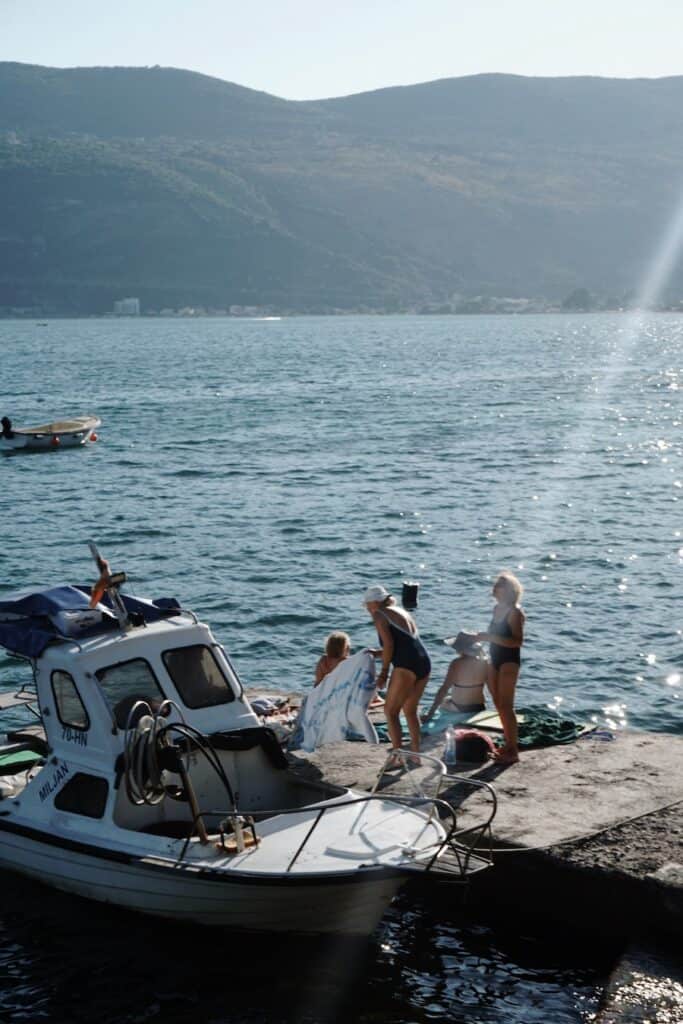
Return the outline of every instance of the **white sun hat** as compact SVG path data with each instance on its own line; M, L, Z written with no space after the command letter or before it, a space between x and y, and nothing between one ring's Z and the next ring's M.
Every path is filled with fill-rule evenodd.
M371 602L382 602L389 596L389 591L381 585L372 585L366 589L363 598L363 603L367 604Z
M486 652L483 644L476 640L476 634L471 632L461 631L456 636L445 639L444 643L452 647L459 653L481 660L486 660Z

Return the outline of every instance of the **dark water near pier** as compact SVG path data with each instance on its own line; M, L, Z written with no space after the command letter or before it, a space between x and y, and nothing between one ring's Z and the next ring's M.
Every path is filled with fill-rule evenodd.
M485 628L490 612L490 580L500 568L511 567L525 583L528 633L519 703L546 703L608 726L683 732L680 597L683 556L683 317L588 317L368 318L298 319L269 322L228 320L52 321L47 327L0 320L1 408L18 425L92 411L104 419L99 440L82 451L4 458L0 463L0 593L61 582L91 582L93 572L85 541L91 536L141 596L175 596L211 624L249 687L300 690L309 682L327 631L345 628L358 648L374 641L360 599L366 585L378 581L399 593L403 578L421 581L418 621L434 663L433 688L450 660L440 640L462 628ZM41 929L42 890L28 886L29 913L19 905L0 919L1 1018L61 1020L278 1020L271 986L303 999L292 950L231 972L230 951L195 977L172 970L179 1006L165 998L161 957L146 968L146 952L167 929L115 914L111 929L102 928L99 907L80 912L78 927L56 912ZM606 966L536 941L513 939L429 908L391 911L356 980L358 1020L579 1021L587 1019ZM348 989L334 958L304 983L311 994L322 976L319 1015ZM16 681L17 666L0 659L0 687ZM179 956L199 948L195 935L179 934ZM78 1004L77 963L90 964ZM199 942L207 961L215 940ZM62 938L70 954L56 953ZM102 971L93 965L99 947Z
M413 895L403 897L389 911L376 937L366 945L300 939L239 936L156 921L69 897L2 873L7 889L3 902L0 954L0 1021L46 1021L55 1024L135 1024L146 1021L173 1024L280 1024L285 1022L356 1021L360 1024L449 1021L455 1024L573 1024L590 1020L615 951L591 945L561 929L553 935L530 935L470 921L452 905L430 906Z

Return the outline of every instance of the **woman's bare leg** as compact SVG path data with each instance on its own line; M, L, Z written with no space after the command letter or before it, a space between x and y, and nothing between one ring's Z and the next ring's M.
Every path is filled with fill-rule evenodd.
M420 741L421 725L418 712L419 703L429 679L429 674L413 684L409 695L405 700L403 704L403 710L409 730L411 741L411 750L416 753L420 751ZM414 679L415 677L413 673L407 673Z
M410 695L414 684L415 674L405 669L395 668L392 672L385 699L384 710L391 744L393 748L398 749L402 748L402 732L400 722L400 712Z
M513 763L519 760L518 741L518 730L517 721L514 709L514 700L516 684L519 672L519 666L514 663L503 663L498 671L497 697L496 705L502 724L505 741L505 746L500 753L500 760Z
M498 671L490 662L487 669L488 675L487 685L495 707L498 711L497 691L498 693Z

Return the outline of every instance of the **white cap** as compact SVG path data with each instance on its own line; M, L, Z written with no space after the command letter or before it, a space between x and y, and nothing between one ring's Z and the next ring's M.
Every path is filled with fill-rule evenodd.
M386 598L390 596L386 588L381 585L372 585L366 589L363 599L363 603L367 604L371 602L383 602Z

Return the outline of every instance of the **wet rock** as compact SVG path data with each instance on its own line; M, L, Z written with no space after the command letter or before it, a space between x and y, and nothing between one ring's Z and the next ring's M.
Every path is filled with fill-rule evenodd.
M681 972L680 958L661 948L644 948L632 947L623 957L613 973L604 996L603 1005L596 1018L595 1024L678 1024L683 1020L683 976Z

